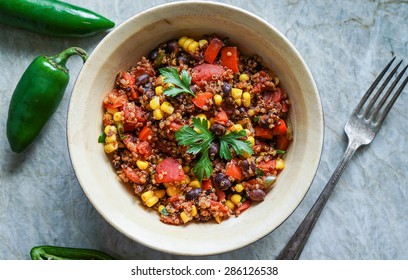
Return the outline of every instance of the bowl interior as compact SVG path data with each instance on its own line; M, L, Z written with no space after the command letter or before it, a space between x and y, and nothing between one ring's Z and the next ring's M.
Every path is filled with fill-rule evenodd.
M242 10L221 4L206 2L182 2L159 6L141 13L130 19L111 32L95 49L84 66L78 78L71 97L68 116L68 145L74 169L82 188L91 202L104 218L125 235L143 244L156 249L172 253L188 255L204 255L220 253L236 249L252 243L266 235L278 226L291 214L304 197L312 181L319 162L323 139L323 125L321 104L313 78L301 57L292 45L275 29L262 20ZM286 167L279 177L274 188L266 197L265 201L250 208L238 218L232 217L220 224L212 223L198 224L192 223L187 226L171 226L161 223L155 210L146 210L121 182L117 180L112 165L103 150L103 145L97 143L97 139L102 130L102 99L113 87L115 78L118 72L135 65L142 55L146 55L161 42L187 35L197 39L202 35L216 33L228 37L246 55L259 54L263 59L263 64L275 71L292 102L290 117L294 127L294 140L285 158Z

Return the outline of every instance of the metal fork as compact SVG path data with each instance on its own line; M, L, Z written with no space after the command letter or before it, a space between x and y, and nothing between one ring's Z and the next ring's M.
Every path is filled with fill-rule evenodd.
M384 91L397 71L402 62L402 60L395 66L377 91L373 94L378 85L390 68L396 58L394 57L375 80L352 113L345 126L345 131L348 137L348 146L341 160L327 184L309 212L292 237L276 259L281 260L291 260L298 259L318 218L343 172L347 164L357 149L362 146L371 143L375 137L388 113L408 82L408 76L404 79L389 101L387 101L391 95L407 69L408 65L401 71L385 93L383 94Z

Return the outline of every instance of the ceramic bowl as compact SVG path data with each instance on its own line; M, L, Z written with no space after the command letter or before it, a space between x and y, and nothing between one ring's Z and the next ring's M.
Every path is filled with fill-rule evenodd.
M307 66L299 53L289 41L275 28L263 20L244 10L223 4L208 2L187 2L170 3L152 8L136 15L123 23L106 36L94 50L80 72L72 94L69 107L67 127L69 151L75 173L84 192L93 205L108 222L129 238L154 249L170 253L185 255L206 255L222 253L237 249L252 243L267 235L285 221L300 203L308 190L315 175L321 154L323 139L323 121L321 103L315 83ZM161 223L157 212L144 208L125 186L117 179L111 163L104 152L102 144L98 144L97 140L102 131L102 102L105 94L113 88L116 75L120 70L126 70L160 43L186 35L196 38L213 32L229 38L246 55L259 54L263 59L263 64L275 71L292 102L290 116L294 129L294 140L285 156L286 167L279 176L274 188L262 203L256 204L237 218L232 217L219 224L211 222L207 223L190 223L186 226L173 226Z

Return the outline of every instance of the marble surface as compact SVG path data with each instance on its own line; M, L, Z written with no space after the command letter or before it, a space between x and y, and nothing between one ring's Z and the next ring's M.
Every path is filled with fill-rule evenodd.
M182 259L187 257L163 253L143 246L129 239L109 225L90 204L77 181L70 162L66 139L66 120L69 98L82 63L78 57L70 59L71 79L61 105L33 146L26 153L14 154L9 148L5 131L8 107L13 90L26 67L38 54L54 54L69 46L77 45L91 52L105 34L83 39L64 39L47 37L0 25L0 252L0 259L29 259L29 251L33 246L45 244L99 249L124 259ZM314 75L321 97L325 120L324 147L321 162L315 179L307 195L295 212L276 230L254 244L233 252L201 258L206 259L274 259L289 239L320 193L345 150L346 140L343 127L352 109L379 72L392 57L408 59L408 3L404 1L297 1L291 0L257 1L231 0L222 2L240 7L261 17L281 31L300 52ZM372 144L357 151L335 189L304 249L300 259L408 259L408 189L406 141L408 137L408 88L403 93L390 113L377 137ZM169 1L96 0L92 1L66 0L67 2L88 8L108 17L119 24L138 12Z

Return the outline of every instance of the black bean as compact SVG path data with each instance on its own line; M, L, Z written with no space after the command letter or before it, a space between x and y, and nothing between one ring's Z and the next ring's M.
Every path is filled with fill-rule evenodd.
M212 142L209 148L209 155L211 159L214 159L217 154L218 154L219 150L219 144L215 142Z
M254 189L249 192L249 196L252 201L263 201L265 197L266 194L265 193L262 189Z
M223 125L215 123L216 124L211 125L210 130L212 133L218 136L224 135L226 133L226 129Z
M214 181L217 187L223 190L226 190L231 187L232 183L231 182L227 177L226 175L222 173L219 173L215 175Z
M148 55L148 59L152 62L154 62L158 56L158 49L155 49L151 51Z
M172 40L168 42L166 46L166 52L169 53L177 53L179 49L178 50L179 45L178 47L178 42L176 40Z
M202 189L200 188L195 188L193 189L188 192L187 191L186 198L188 200L193 200L197 197L202 193Z
M243 171L245 171L249 170L250 166L247 160L241 160L239 163L239 165Z
M150 99L152 99L155 95L155 91L154 91L150 89L148 90L146 90L144 94Z
M222 90L224 94L229 94L231 91L231 86L228 84L230 83L224 82L222 86Z
M148 74L142 74L138 76L137 76L135 81L137 85L143 85L149 82L149 78L150 78Z
M184 56L182 55L181 55L177 57L177 61L179 62L183 62L184 65L188 65L189 63L188 59Z

